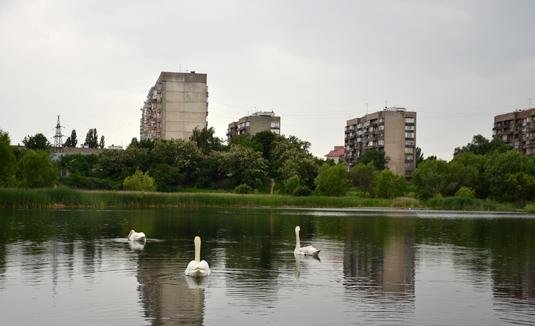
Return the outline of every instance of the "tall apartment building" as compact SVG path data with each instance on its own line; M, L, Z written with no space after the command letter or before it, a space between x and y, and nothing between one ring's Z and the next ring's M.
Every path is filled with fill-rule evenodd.
M252 136L259 132L264 131L270 131L276 134L280 134L280 117L275 115L274 111L266 112L259 112L254 113L251 115L240 118L238 121L230 123L228 126L227 136L230 140L234 135L248 134Z
M346 121L345 134L346 161L351 167L355 164L360 156L367 150L372 149L380 150L385 152L385 156L389 158L387 165L390 170L395 173L410 178L415 167L416 141L416 112L411 111L407 111L403 108L398 108L392 107L357 118Z
M494 137L501 140L512 147L527 155L535 155L535 108L529 108L531 109L519 110L504 114L498 115L494 117L494 124L493 131Z
M140 122L140 137L142 140L147 139L188 139L192 134L194 128L202 128L207 125L208 103L207 75L193 72L186 73L168 72L161 72L159 77L154 86L150 88L147 98L142 109L142 116Z

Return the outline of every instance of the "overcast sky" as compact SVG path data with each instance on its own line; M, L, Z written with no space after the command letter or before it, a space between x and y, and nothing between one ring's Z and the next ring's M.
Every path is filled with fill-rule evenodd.
M450 159L454 147L466 144L474 134L492 135L493 115L527 107L531 97L535 107L535 0L430 1L251 1L90 1L54 0L44 1L0 0L0 128L9 132L13 143L19 143L27 135L42 132L52 140L57 114L61 115L65 135L75 128L82 143L89 128L97 128L98 134L106 136L106 143L127 146L132 137L139 137L140 109L151 85L155 83L160 71L194 70L208 74L209 100L208 124L214 127L218 136L224 137L228 123L256 110L274 110L281 118L281 133L310 141L314 155L323 156L335 145L343 145L345 120L366 114L366 102L371 112L381 109L386 105L404 107L418 112L417 143L425 154Z

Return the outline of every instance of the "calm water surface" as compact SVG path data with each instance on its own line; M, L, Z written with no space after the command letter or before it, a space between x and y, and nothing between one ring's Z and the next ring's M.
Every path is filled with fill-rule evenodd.
M102 325L354 325L452 325L535 324L535 220L525 216L411 212L276 210L112 210L0 211L0 316L2 325ZM193 238L196 234L203 238L202 256L211 266L212 274L201 283L184 276L185 267L194 255ZM320 259L293 256L295 225L301 225L301 242L321 249ZM131 228L144 232L150 237L144 248L131 248L125 238Z

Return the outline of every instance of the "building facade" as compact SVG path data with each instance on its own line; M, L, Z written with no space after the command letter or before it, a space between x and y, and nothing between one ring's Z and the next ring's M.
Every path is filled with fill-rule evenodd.
M227 136L229 140L236 135L247 134L252 136L259 132L266 131L270 131L276 134L280 135L280 117L274 115L276 114L272 111L268 112L256 112L251 115L240 118L238 121L230 123L228 126Z
M384 151L385 155L388 159L387 167L394 173L410 178L415 167L416 155L416 112L408 111L403 108L385 108L384 110L368 114L362 117L351 119L346 122L345 133L345 143L346 161L350 167L357 162L359 157L367 150L374 149Z
M193 129L198 128L202 128L207 125L208 103L207 75L193 72L184 73L170 72L161 72L159 77L154 86L150 88L147 98L142 109L142 116L140 122L140 139L188 139L192 134Z
M494 124L493 131L494 137L501 140L512 147L527 155L535 155L535 108L531 108L524 110L520 110L504 114L498 115L494 117Z

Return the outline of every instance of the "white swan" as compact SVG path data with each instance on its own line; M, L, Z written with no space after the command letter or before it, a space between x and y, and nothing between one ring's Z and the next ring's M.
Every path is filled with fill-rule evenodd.
M294 252L294 254L300 255L311 256L317 256L319 253L321 251L312 246L311 245L303 247L300 246L300 236L299 238L300 227L296 225L295 229L296 239L296 246Z
M144 242L146 241L146 237L144 233L142 232L137 232L133 230L131 230L128 236L128 240L131 241L135 241Z
M210 275L211 272L208 263L204 260L200 260L201 240L199 236L194 237L195 253L195 260L190 261L185 271L185 275L189 276L198 277L202 277Z

